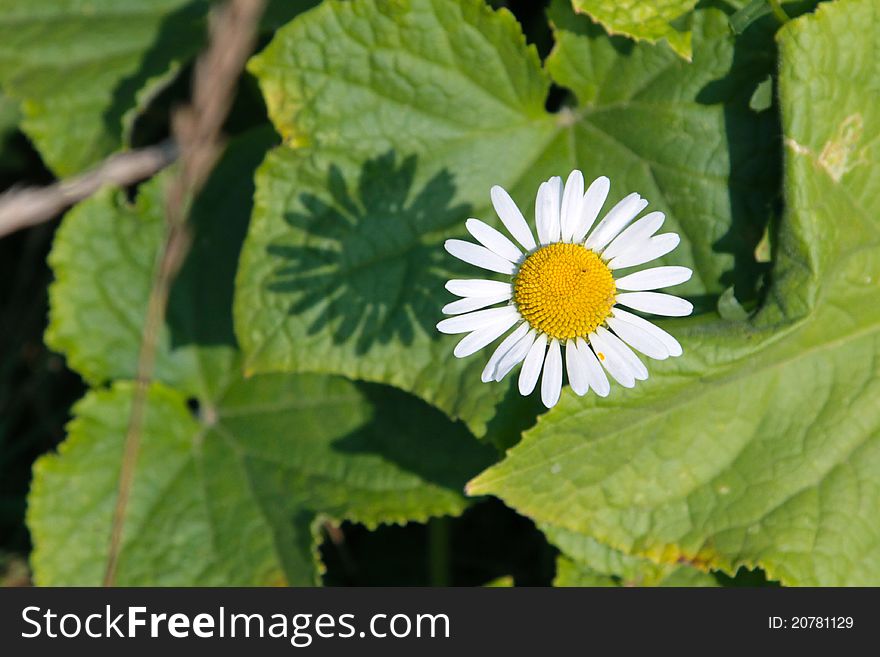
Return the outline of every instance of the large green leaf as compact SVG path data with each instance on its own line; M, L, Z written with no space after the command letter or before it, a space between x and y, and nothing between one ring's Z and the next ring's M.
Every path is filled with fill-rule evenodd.
M543 108L550 80L507 10L493 11L478 0L408 0L403 2L329 1L287 25L250 67L260 80L272 121L286 142L270 154L258 173L255 212L241 260L236 297L236 329L250 371L328 372L396 385L465 420L476 434L492 433L516 401L516 393L505 386L480 384L481 357L457 361L451 355L454 340L435 331L442 305L450 300L442 285L447 278L484 274L456 264L442 249L443 239L461 234L468 215L495 221L487 193L493 183L505 186L525 210L532 206L538 181L578 166L589 176L611 175L613 202L636 189L668 215L667 226L683 233L683 247L669 260L695 268L695 278L682 288L687 295L711 300L734 282L748 288L754 281L753 249L762 235L776 181L775 157L757 157L761 143L773 134L773 118L750 111L747 100L773 64L769 56L737 56L724 14L714 10L698 13L693 21L699 65L688 65L664 46L621 44L559 2L554 14L559 42L546 67L555 80L576 92L580 105L552 115ZM496 405L508 394L503 413Z
M269 375L234 381L195 417L189 412L185 395L157 384L150 390L144 431L125 527L118 576L119 585L221 585L312 584L319 577L313 544L316 518L351 519L372 526L382 522L401 522L460 512L465 504L458 490L465 475L485 464L478 450L457 450L462 444L473 445L473 439L417 399L376 386L357 385L336 377ZM36 547L31 561L39 584L52 585L98 585L105 567L132 387L120 382L111 389L92 392L78 404L60 453L42 458L37 464L27 517ZM469 454L470 464L458 459Z
M59 176L74 174L128 144L136 116L202 47L205 40L206 14L214 0L38 0L4 0L0 14L0 84L11 97L20 100L24 116L22 127L35 144L49 168ZM263 26L271 29L315 4L317 0L269 0Z
M125 527L118 580L119 584L311 584L317 577L313 540L315 521L323 516L375 525L458 513L465 507L462 484L494 459L494 451L476 443L464 427L406 393L375 384L354 384L338 377L286 374L243 377L231 325L231 298L236 261L250 212L253 170L272 140L271 131L256 131L232 143L193 209L194 246L172 291L168 321L161 334L156 377L147 399L146 418ZM134 373L153 266L164 233L161 198L166 175L142 185L133 207L119 190L106 190L73 209L60 228L50 259L58 278L51 291L51 323L47 338L92 384L115 381L110 389L92 390L78 406L59 454L45 457L37 464L27 518L36 544L33 562L37 581L46 584L99 584L105 566L123 445L129 414Z
M677 54L689 60L692 54L690 25L691 13L699 0L570 0L577 11L585 13L601 24L612 34L619 34L653 43L663 38Z
M164 193L167 176L162 176L141 187L133 204L119 189L107 188L70 210L60 228L48 260L56 277L50 288L50 315L45 340L49 347L66 355L70 367L80 373L91 386L117 379L134 379L158 245L164 234ZM253 172L277 137L268 129L258 129L232 142L193 207L191 219L196 236L192 255L185 265L171 294L168 322L159 335L155 372L157 379L192 394L210 395L217 378L211 367L227 368L235 346L229 310L237 260L252 208Z
M93 0L87 3L73 0L6 0L0 13L0 82L7 94L21 101L24 116L22 128L33 140L48 166L59 175L73 174L121 147L124 133L130 129L136 111L169 80L178 67L201 47L207 2L188 0L152 0L146 3L135 0Z
M739 565L764 567L769 577L790 584L835 585L880 585L880 405L876 364L880 347L880 225L880 181L870 165L880 157L880 112L876 60L863 55L880 36L880 14L873 0L844 0L821 5L816 13L793 21L781 29L779 89L786 148L785 185L787 212L779 230L772 282L765 305L751 321L734 322L703 318L679 322L675 330L685 348L685 357L655 369L651 379L634 391L600 401L566 396L504 460L469 484L473 493L495 493L526 516L587 535L630 554L646 556L660 563L688 562L733 572Z

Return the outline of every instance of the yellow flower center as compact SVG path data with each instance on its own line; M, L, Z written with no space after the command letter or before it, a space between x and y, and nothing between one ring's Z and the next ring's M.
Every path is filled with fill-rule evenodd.
M602 324L609 315L615 301L616 287L611 271L594 252L579 244L555 243L540 248L525 259L515 277L513 297L519 311L530 326L560 340L586 336Z

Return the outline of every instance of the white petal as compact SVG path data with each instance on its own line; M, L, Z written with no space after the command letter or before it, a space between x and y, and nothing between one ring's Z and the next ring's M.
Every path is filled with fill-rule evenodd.
M669 352L664 344L650 333L639 327L621 320L615 317L609 317L605 320L608 325L619 338L632 347L649 357L658 360L663 360L669 357Z
M647 200L643 199L636 193L632 193L616 204L590 234L585 243L586 248L596 251L600 251L630 223L648 204Z
M597 331L589 335L589 341L595 353L602 365L612 377L621 385L628 388L634 387L635 383L635 375L624 358L619 354L611 343Z
M522 256L522 252L505 236L494 228L478 219L471 218L466 221L466 227L473 237L487 248L502 257L513 262L518 262Z
M601 176L593 181L585 194L581 206L581 214L580 221L573 235L572 242L578 242L582 241L589 230L593 225L607 198L610 188L610 181L606 176Z
M560 236L560 209L562 181L560 177L555 176L540 185L536 199L536 222L539 240L540 244L545 245L558 241Z
M535 341L537 333L533 328L515 344L510 349L499 361L495 370L494 380L499 382L518 364L525 358Z
M617 236L602 253L603 258L607 261L626 251L630 246L647 241L662 225L665 219L664 213L658 211L649 213L636 221Z
M628 346L618 337L603 327L599 327L596 332L600 334L627 363L636 380L646 380L648 377L648 371L646 367L629 346Z
M453 334L470 332L512 317L520 317L519 313L514 306L510 305L504 307L482 310L445 319L437 323L437 328L441 333Z
M454 279L448 281L445 286L447 290L456 295L462 297L483 297L496 296L503 293L512 293L512 285L506 282L482 279Z
M562 375L562 362L559 341L554 338L550 342L545 361L542 379L541 392L542 401L547 408L552 408L558 402L561 393Z
M642 312L668 316L686 316L692 313L693 307L691 303L679 297L667 294L654 292L630 292L616 295L616 302Z
M568 340L565 346L565 352L566 368L570 385L572 389L577 395L582 396L588 392L589 388L589 383L586 365L584 362L584 358L577 346L575 340Z
M626 249L607 263L611 270L640 265L658 258L674 250L680 242L680 237L674 233L666 233L649 238L649 240L628 245Z
M690 279L692 275L692 270L686 267L678 266L662 266L633 273L616 280L616 288L623 290L642 291L668 287L680 284Z
M529 327L526 322L522 322L519 327L507 336L499 345L493 353L482 372L481 379L484 383L491 381L495 378L496 367L503 357L528 333Z
M510 291L504 293L488 297L466 297L447 304L442 309L443 314L452 315L465 313L480 309L500 302L509 300L512 297Z
M547 334L541 333L533 343L524 361L519 378L519 390L522 395L529 395L534 389L541 371L547 342Z
M513 237L527 250L532 250L537 246L534 237L518 207L507 192L501 187L496 185L491 188L490 195L495 210L504 225Z
M647 320L616 306L612 308L612 314L614 318L637 327L650 334L664 345L670 356L676 357L680 356L683 352L682 348L678 341L669 333Z
M491 343L507 331L515 323L521 320L518 315L501 319L494 323L474 331L461 340L456 346L453 352L456 357L461 358L469 356Z
M472 265L500 273L513 275L517 269L514 264L482 246L458 239L448 239L444 245L446 250L452 255Z
M602 332L602 336L613 346L615 351L624 359L635 377L637 381L643 381L648 378L648 369L632 349L629 348L626 343L603 326L596 329L596 333Z
M562 241L570 242L581 221L581 209L584 193L584 180L582 172L574 169L570 174L565 185L562 199L560 224Z
M583 364L586 366L586 374L589 385L599 396L606 397L610 392L610 385L604 372L594 352L587 342L582 338L577 338L576 344L581 355Z

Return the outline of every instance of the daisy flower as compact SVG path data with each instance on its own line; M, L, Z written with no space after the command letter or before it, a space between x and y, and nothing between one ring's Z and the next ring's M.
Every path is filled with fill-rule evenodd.
M475 218L467 219L466 228L479 244L453 238L444 242L448 253L474 266L511 277L504 281L484 279L450 280L445 287L460 298L442 308L451 317L438 322L437 329L446 334L467 334L454 348L455 357L466 358L511 331L493 352L482 374L482 382L500 381L520 363L519 388L522 395L530 395L541 378L541 399L548 408L556 405L561 393L564 360L570 386L577 395L584 395L591 389L604 398L611 390L605 371L622 386L631 387L648 377L648 370L633 350L657 361L682 354L681 346L672 335L620 306L645 313L682 317L692 313L692 304L678 297L653 291L688 281L693 271L681 266L658 266L620 276L621 270L645 264L670 252L681 242L677 233L655 235L665 219L663 212L652 212L634 221L649 203L634 192L624 197L593 227L611 188L608 177L598 177L586 191L582 171L574 170L564 184L558 175L541 184L536 197L535 218L537 241L516 204L502 187L493 186L490 197L500 220L519 246L498 230Z

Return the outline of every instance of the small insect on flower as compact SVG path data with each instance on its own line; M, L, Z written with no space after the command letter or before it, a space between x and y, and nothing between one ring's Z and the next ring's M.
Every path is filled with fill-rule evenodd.
M570 384L575 394L584 395L591 389L604 398L611 389L603 369L624 387L633 387L636 380L646 380L649 373L632 348L658 361L683 353L680 344L669 333L619 306L657 315L686 316L692 312L692 303L675 296L651 291L683 283L692 277L691 269L680 266L659 266L615 278L619 270L645 264L674 250L681 240L675 232L655 235L665 219L663 212L652 212L634 221L648 203L635 192L624 197L593 227L611 187L608 177L598 177L586 191L582 171L574 170L564 184L558 175L541 184L537 193L535 214L538 242L520 211L504 188L493 186L490 198L501 221L520 246L487 224L473 217L466 222L467 231L481 244L455 239L444 242L448 253L474 266L509 276L509 281L477 279L447 281L446 288L461 299L445 305L443 313L454 316L437 323L438 331L450 334L468 333L453 350L459 359L471 355L513 329L492 354L482 374L483 382L500 381L520 362L519 389L522 395L531 394L541 376L541 398L546 407L553 407L560 398L564 358Z

